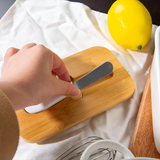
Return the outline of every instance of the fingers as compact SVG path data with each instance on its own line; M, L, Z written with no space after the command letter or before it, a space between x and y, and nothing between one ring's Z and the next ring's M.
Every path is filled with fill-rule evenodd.
M20 51L20 49L12 47L11 47L7 49L4 59L4 63L5 62L12 56ZM32 47L38 44L35 43L30 43L28 44L23 47L22 48L21 50L27 49Z
M4 59L5 61L9 59L7 58L9 58L15 54L19 51L19 49L11 47L12 48L7 49Z
M25 50L33 47L37 45L36 43L31 43L27 44L21 48L21 50Z
M73 96L77 96L80 92L80 90L74 85L68 82L62 80L56 79L53 87L55 88L54 91L56 91L56 95L60 95Z
M57 75L59 78L60 79L56 79L56 89L54 89L58 92L55 94L59 95L63 95L70 96L74 99L77 99L82 97L82 93L81 92L76 86L68 82L72 81L71 80L71 79L66 67L65 66L62 60L59 56L54 53L53 54L53 60L52 73L53 75Z
M59 79L70 82L71 81L70 76L61 58L50 50L43 46L42 48L42 45L38 45L35 43L30 43L26 45L20 50L24 50L34 47L39 47L42 54L43 53L44 55L44 52L46 56L48 54L46 54L48 51L49 55L51 53L53 57L52 68L52 73L55 77L56 74L59 78Z
M53 61L52 72L56 74L59 78L59 79L70 82L71 81L70 76L61 58L57 55L53 53Z
M70 82L71 80L68 72L61 58L53 52L45 47L46 46L40 45L35 44L37 43L31 43L26 45L20 50L24 50L34 47L39 47L40 50L43 56L44 56L44 52L46 56L47 55L46 53L52 54L53 58L52 63L52 73L55 77L56 74L59 78L59 79Z

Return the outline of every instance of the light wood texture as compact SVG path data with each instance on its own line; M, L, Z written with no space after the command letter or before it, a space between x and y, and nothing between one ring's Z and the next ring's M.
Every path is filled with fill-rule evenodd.
M135 86L132 78L113 54L112 52L105 48L101 47L94 47L73 55L64 59L63 60L70 74L74 81L91 71L103 63L107 61L111 62L113 66L113 73L110 75L81 90L83 95L83 97L77 100L74 100L70 97L65 98L64 100L44 111L36 114L31 114L27 113L23 110L17 111L18 118L20 127L20 133L23 139L29 142L38 142L42 140L46 139L70 128L94 116L99 114L116 105L126 100L133 94Z
M137 157L145 157L160 158L160 155L157 150L155 146L153 134L152 117L152 113L151 94L151 77L150 79L151 73L151 69L150 69L143 94L137 117L133 134L131 139L129 148L133 154Z

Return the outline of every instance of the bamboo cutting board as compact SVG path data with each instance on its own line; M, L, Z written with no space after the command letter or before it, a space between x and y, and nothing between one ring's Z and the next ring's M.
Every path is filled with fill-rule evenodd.
M74 81L91 71L103 63L107 61L111 62L113 66L113 73L110 75L81 90L83 95L82 99L74 100L70 97L65 98L65 99L48 109L42 112L34 114L29 114L23 110L17 111L18 121L19 119L20 131L21 137L25 140L29 142L39 142L57 134L70 128L86 120L103 112L128 99L133 94L135 86L132 78L113 54L110 50L102 47L93 47L68 57L63 60L70 74Z
M151 69L150 69L146 83L143 94L139 109L136 121L135 126L130 143L130 144L129 148L134 155L134 156L139 157L146 157L159 158L160 160L160 155L157 150L155 144L153 134L152 116L152 112L151 93Z

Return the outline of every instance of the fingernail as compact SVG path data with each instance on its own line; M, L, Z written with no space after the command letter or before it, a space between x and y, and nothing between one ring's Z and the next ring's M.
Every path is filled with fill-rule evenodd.
M74 94L72 95L76 95L75 96L71 96L72 99L76 100L82 98L82 94L81 90L75 89L74 88L72 94L74 92ZM77 93L77 91L78 91L78 92Z

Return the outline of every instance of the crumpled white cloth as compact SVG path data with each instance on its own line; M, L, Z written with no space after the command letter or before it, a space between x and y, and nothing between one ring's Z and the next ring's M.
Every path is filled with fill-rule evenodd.
M135 81L135 91L132 97L124 102L86 121L39 144L31 144L24 141L20 138L19 146L13 160L49 160L54 159L78 141L89 136L94 135L107 139L111 139L119 142L128 147L132 134L141 98L144 88L154 48L154 33L157 26L153 26L151 38L148 44L140 52L136 51L126 50L119 46L114 42L109 34L107 26L107 14L102 13L91 10L90 8L80 3L70 2L63 0L17 0L0 21L0 69L2 68L4 55L8 47L14 47L20 48L27 43L33 42L44 45L56 53L62 58L66 57L78 52L94 46L102 46L111 50Z

